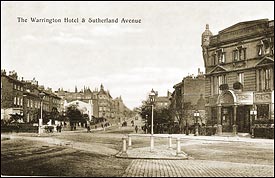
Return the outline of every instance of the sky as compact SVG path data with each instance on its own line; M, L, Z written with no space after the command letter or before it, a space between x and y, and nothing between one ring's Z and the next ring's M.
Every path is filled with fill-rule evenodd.
M210 30L215 36L219 31L240 22L267 18L274 21L274 1L216 2L206 1L198 2L161 2L1 2L1 69L8 71L15 70L19 76L27 80L35 78L40 84L55 90L61 87L65 90L74 91L76 85L79 91L86 86L93 90L103 84L105 89L110 91L113 98L121 96L126 106L132 109L141 105L148 95L152 88L157 91L160 96L166 96L168 90L173 93L173 86L178 83L189 74L197 74L199 68L204 72L201 44L201 35L204 31L206 24L209 24ZM141 23L88 23L88 18L131 19L141 19ZM49 18L62 19L61 23L33 23L30 18ZM79 23L65 23L64 18L79 18ZM18 17L25 18L27 22L18 21ZM85 23L81 22L81 18L85 18Z

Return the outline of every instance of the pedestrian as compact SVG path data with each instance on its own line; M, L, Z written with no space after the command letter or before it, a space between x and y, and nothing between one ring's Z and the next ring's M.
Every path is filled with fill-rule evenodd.
M62 127L62 123L59 127L59 131L61 134Z
M59 132L59 123L56 127L57 132Z
M138 131L138 126L136 124L135 128L136 134Z
M91 132L90 129L90 125L88 125L87 128L87 132Z

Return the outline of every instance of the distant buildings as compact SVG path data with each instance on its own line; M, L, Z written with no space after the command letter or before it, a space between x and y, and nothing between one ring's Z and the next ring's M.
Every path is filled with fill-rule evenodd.
M171 94L168 90L167 92L167 96L158 96L158 92L156 92L155 103L155 107L158 108L168 108L170 104L170 102L169 98L171 97Z
M218 124L218 133L225 132L232 132L235 134L238 132L249 132L253 123L252 117L250 117L250 111L257 110L257 115L256 119L261 120L274 119L274 20L263 19L253 21L241 22L222 30L216 35L211 34L208 24L202 35L202 50L206 73L205 78L206 118L209 124Z
M76 100L84 102L90 104L93 109L91 115L97 118L102 117L106 118L111 122L120 122L125 119L126 115L127 117L131 111L125 106L121 97L116 97L118 98L113 99L108 90L104 90L104 87L101 83L100 90L96 89L92 92L89 87L85 87L80 91L78 91L76 87L74 92L72 92L64 91L63 89L59 89L59 90L55 92L58 96L62 98L61 102L66 104L68 102L76 101ZM65 107L64 110L65 112Z
M170 106L174 119L175 117L175 121L180 121L181 126L188 124L193 124L194 122L194 117L193 115L195 111L199 111L201 116L202 120L198 121L201 123L205 123L204 117L205 111L205 100L204 96L205 90L205 78L203 74L200 70L198 70L198 74L197 76L191 75L188 76L183 78L183 80L179 83L173 86L174 90L172 94L170 99L171 101L171 108Z
M42 99L40 95L43 92L45 95L43 99L43 113L45 114L49 113L54 110L61 111L61 98L57 96L52 92L50 88L45 89L44 86L40 86L35 79L31 80L23 80L23 78L20 79L15 71L11 71L8 75L5 70L1 70L1 120L8 121L12 115L16 115L22 118L21 122L37 122L41 116L40 109Z

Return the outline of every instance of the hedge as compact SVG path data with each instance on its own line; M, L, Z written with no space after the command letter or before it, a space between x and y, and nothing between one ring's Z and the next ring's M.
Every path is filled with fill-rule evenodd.
M258 127L254 128L254 137L257 138L263 138L274 139L274 128L268 127Z
M1 129L1 133L4 132L21 132L36 133L38 132L38 126L34 126L31 124L12 124L10 125L5 125L3 126L2 124Z

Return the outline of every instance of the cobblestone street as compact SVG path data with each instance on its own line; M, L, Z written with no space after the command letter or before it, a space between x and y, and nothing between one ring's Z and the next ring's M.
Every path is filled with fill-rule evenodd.
M252 164L238 163L224 162L216 161L194 160L155 160L137 159L132 161L130 165L127 168L123 177L156 177L154 176L161 177L274 177L274 166L270 165L262 165Z

